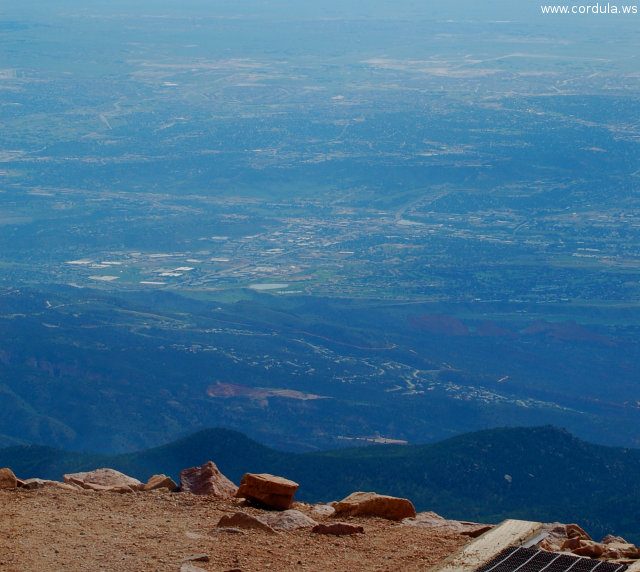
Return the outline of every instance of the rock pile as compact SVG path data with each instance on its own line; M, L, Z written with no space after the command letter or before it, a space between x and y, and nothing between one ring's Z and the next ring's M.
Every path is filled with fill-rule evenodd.
M544 529L549 535L539 543L538 547L544 550L556 552L569 552L581 556L609 560L633 560L640 559L640 552L636 546L619 537L608 535L599 542L594 541L585 531L576 524L566 524L555 523L546 525Z

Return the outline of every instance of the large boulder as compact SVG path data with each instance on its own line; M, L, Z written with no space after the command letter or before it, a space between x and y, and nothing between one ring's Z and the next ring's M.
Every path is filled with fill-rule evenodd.
M7 468L0 468L0 489L15 489L18 485L18 481L15 475L11 469Z
M416 516L416 512L412 503L407 499L383 495L380 495L374 492L354 492L344 499L334 505L335 511L335 516L377 516L393 520L399 521L405 518Z
M197 495L210 495L221 498L232 498L235 496L237 489L236 485L220 472L216 465L212 461L208 461L200 467L194 467L182 470L180 474L181 491L190 492Z
M251 503L278 510L287 510L292 506L295 493L299 485L293 481L287 479L269 474L258 474L246 473L242 478L240 486L235 496L239 498L244 498Z
M142 482L121 472L108 468L100 468L89 472L82 472L63 475L63 479L65 483L78 485L84 488L99 491L107 491L128 492L140 490L143 486Z

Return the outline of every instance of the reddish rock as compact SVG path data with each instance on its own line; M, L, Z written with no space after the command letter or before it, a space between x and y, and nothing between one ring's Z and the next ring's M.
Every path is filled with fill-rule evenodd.
M592 540L580 540L580 547L571 551L573 552L571 553L581 556L592 558L599 558L604 552L604 545L601 544Z
M63 475L64 482L77 485L83 488L101 491L130 492L141 489L143 485L139 480L128 476L118 471L108 468L102 468L87 472L83 472Z
M7 468L2 468L0 471L0 489L15 489L18 485L18 481L15 475L11 469Z
M45 486L52 486L63 490L74 491L81 491L84 489L77 485L71 483L67 483L55 481L45 481Z
M180 572L207 572L202 568L197 566L191 563L183 563L180 568Z
M591 541L592 539L583 529L576 524L566 524L566 534L567 538L579 538L579 539Z
M572 551L581 547L581 540L578 538L574 538L572 539L568 539L563 542L560 546L560 550L567 551Z
M335 514L335 510L332 505L318 504L313 507L311 511L312 516L318 518L324 518L333 516Z
M244 498L251 503L257 504L278 510L284 510L289 509L292 505L295 493L299 485L293 481L281 477L268 474L258 474L246 473L243 477L239 488L235 496L238 498Z
M412 503L407 499L383 495L380 495L374 492L354 492L344 499L334 505L336 516L354 516L358 515L369 516L376 516L399 521L403 519L416 516L416 512Z
M256 529L275 534L276 532L272 527L261 519L242 512L237 512L232 515L226 515L221 518L217 525L218 528L250 529Z
M220 472L215 464L211 460L200 467L194 467L182 470L180 476L181 489L186 492L190 492L197 495L210 495L221 498L233 498L237 490L236 485Z
M197 554L186 557L178 561L180 562L208 562L210 561L210 557L208 554L204 553L199 553L201 554Z
M626 540L623 538L618 536L608 535L601 540L602 545L603 544L619 543L628 544Z
M406 526L416 526L424 528L429 528L441 530L445 530L475 538L494 527L489 525L446 519L434 512L429 511L417 514L415 518L406 518L402 520L402 524Z
M628 559L634 559L632 560L640 559L640 552L636 546L623 540L622 542L612 541L605 544L604 542L600 544L603 548L602 558L611 560Z
M476 538L487 532L495 527L492 525L478 525L475 527L463 530L460 533L461 535L470 537L471 538Z
M290 509L280 512L265 513L260 518L275 530L284 531L288 531L313 527L318 523L298 510Z
M147 483L143 485L141 490L145 491L150 491L160 489L167 489L170 491L175 491L179 488L177 484L169 477L163 474L157 474L150 477Z
M313 533L320 534L335 535L337 536L364 533L364 527L353 525L348 523L338 522L339 523L325 524L317 524L312 530Z

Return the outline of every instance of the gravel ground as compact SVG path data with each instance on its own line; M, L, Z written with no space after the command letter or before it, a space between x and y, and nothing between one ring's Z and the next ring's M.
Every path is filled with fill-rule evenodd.
M424 570L440 561L468 542L469 538L461 535L417 527L410 527L379 518L350 518L342 520L364 527L365 533L342 537L312 534L309 529L275 534L256 530L245 530L234 533L215 528L221 516L241 511L260 516L261 510L243 506L236 500L223 500L186 493L153 492L121 494L109 492L74 491L48 486L37 490L0 490L0 570L20 572L105 570L148 571L222 571L239 570L243 572L271 570L282 571L403 571ZM293 507L310 516L312 505L296 503ZM329 518L313 517L320 522L335 522Z

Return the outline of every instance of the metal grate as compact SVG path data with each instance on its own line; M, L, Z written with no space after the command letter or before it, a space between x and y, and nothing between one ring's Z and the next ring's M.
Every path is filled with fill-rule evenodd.
M607 572L621 572L627 569L627 565L618 563L607 562L571 555L543 551L533 548L511 547L501 552L497 557L480 567L475 572Z

